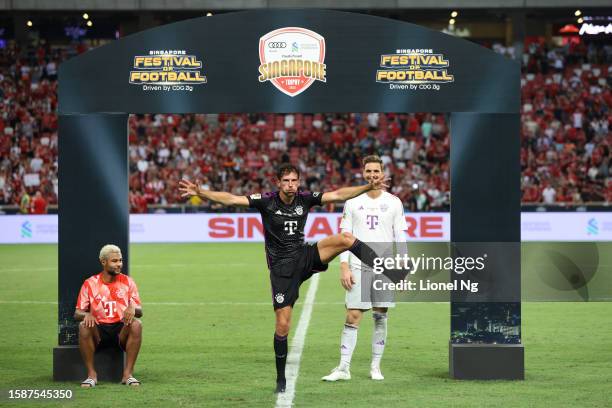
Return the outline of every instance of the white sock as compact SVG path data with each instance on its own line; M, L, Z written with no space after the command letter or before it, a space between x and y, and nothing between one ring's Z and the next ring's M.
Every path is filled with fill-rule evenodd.
M340 363L340 369L345 371L349 369L353 352L357 341L358 328L350 325L345 324L342 333L341 337L340 356L341 356Z
M371 367L380 369L380 362L383 355L386 341L387 333L387 313L373 312L372 316L374 320L374 328L372 338L372 360Z

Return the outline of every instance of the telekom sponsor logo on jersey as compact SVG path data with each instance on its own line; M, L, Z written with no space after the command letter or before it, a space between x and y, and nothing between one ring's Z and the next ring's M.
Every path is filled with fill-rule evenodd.
M287 95L293 97L304 91L316 81L326 82L325 48L325 39L316 32L298 27L286 27L269 32L260 38L259 49L260 64L259 69L259 82L269 81L278 89Z
M378 216L376 215L367 215L366 218L366 222L370 230L374 230L379 223Z
M294 235L297 228L298 221L285 221L284 224L284 229L288 234L289 235Z
M102 304L107 317L114 317L117 310L116 303L116 301L103 301Z

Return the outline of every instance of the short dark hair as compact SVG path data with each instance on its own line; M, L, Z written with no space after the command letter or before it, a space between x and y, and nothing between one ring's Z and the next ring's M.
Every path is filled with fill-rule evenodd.
M287 174L294 172L297 174L298 178L300 177L300 172L297 167L289 163L282 163L277 169L277 177L280 181L282 177Z
M371 163L379 163L382 170L384 167L383 162L381 158L377 155L369 155L363 158L363 166L365 167L366 164Z

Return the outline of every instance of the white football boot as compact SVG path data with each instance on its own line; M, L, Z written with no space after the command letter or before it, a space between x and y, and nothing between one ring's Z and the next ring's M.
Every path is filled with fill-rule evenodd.
M348 369L346 370L341 369L340 367L335 367L329 375L322 377L322 380L325 381L334 382L340 380L350 380L351 378L350 372Z
M372 380L384 380L384 377L381 372L380 368L372 367L370 371L370 376Z

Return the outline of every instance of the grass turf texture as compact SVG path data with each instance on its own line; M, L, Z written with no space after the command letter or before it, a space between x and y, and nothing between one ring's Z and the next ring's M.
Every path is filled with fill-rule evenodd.
M52 383L52 349L57 343L57 305L50 303L17 303L21 301L56 302L57 272L57 247L52 245L0 246L0 322L0 387L3 406L41 406L39 402L7 402L7 389L72 389L75 395L72 402L45 402L43 406L181 406L273 406L275 401L272 339L274 322L262 244L208 244L156 245L132 245L130 253L131 272L140 289L144 310L144 342L134 375L144 383L139 389L102 382L94 389L80 389L77 383ZM344 317L343 294L338 281L338 266L336 262L322 275L305 344L296 390L295 406L467 407L499 405L506 407L546 406L563 407L610 407L612 383L612 308L609 303L523 303L523 340L526 350L526 381L456 381L448 378L449 304L436 303L401 304L390 312L388 344L382 364L385 381L375 383L368 379L372 322L369 313L364 317L352 365L352 381L344 383L323 383L319 379L338 363L338 343ZM293 329L297 326L308 285L304 284L294 315Z

